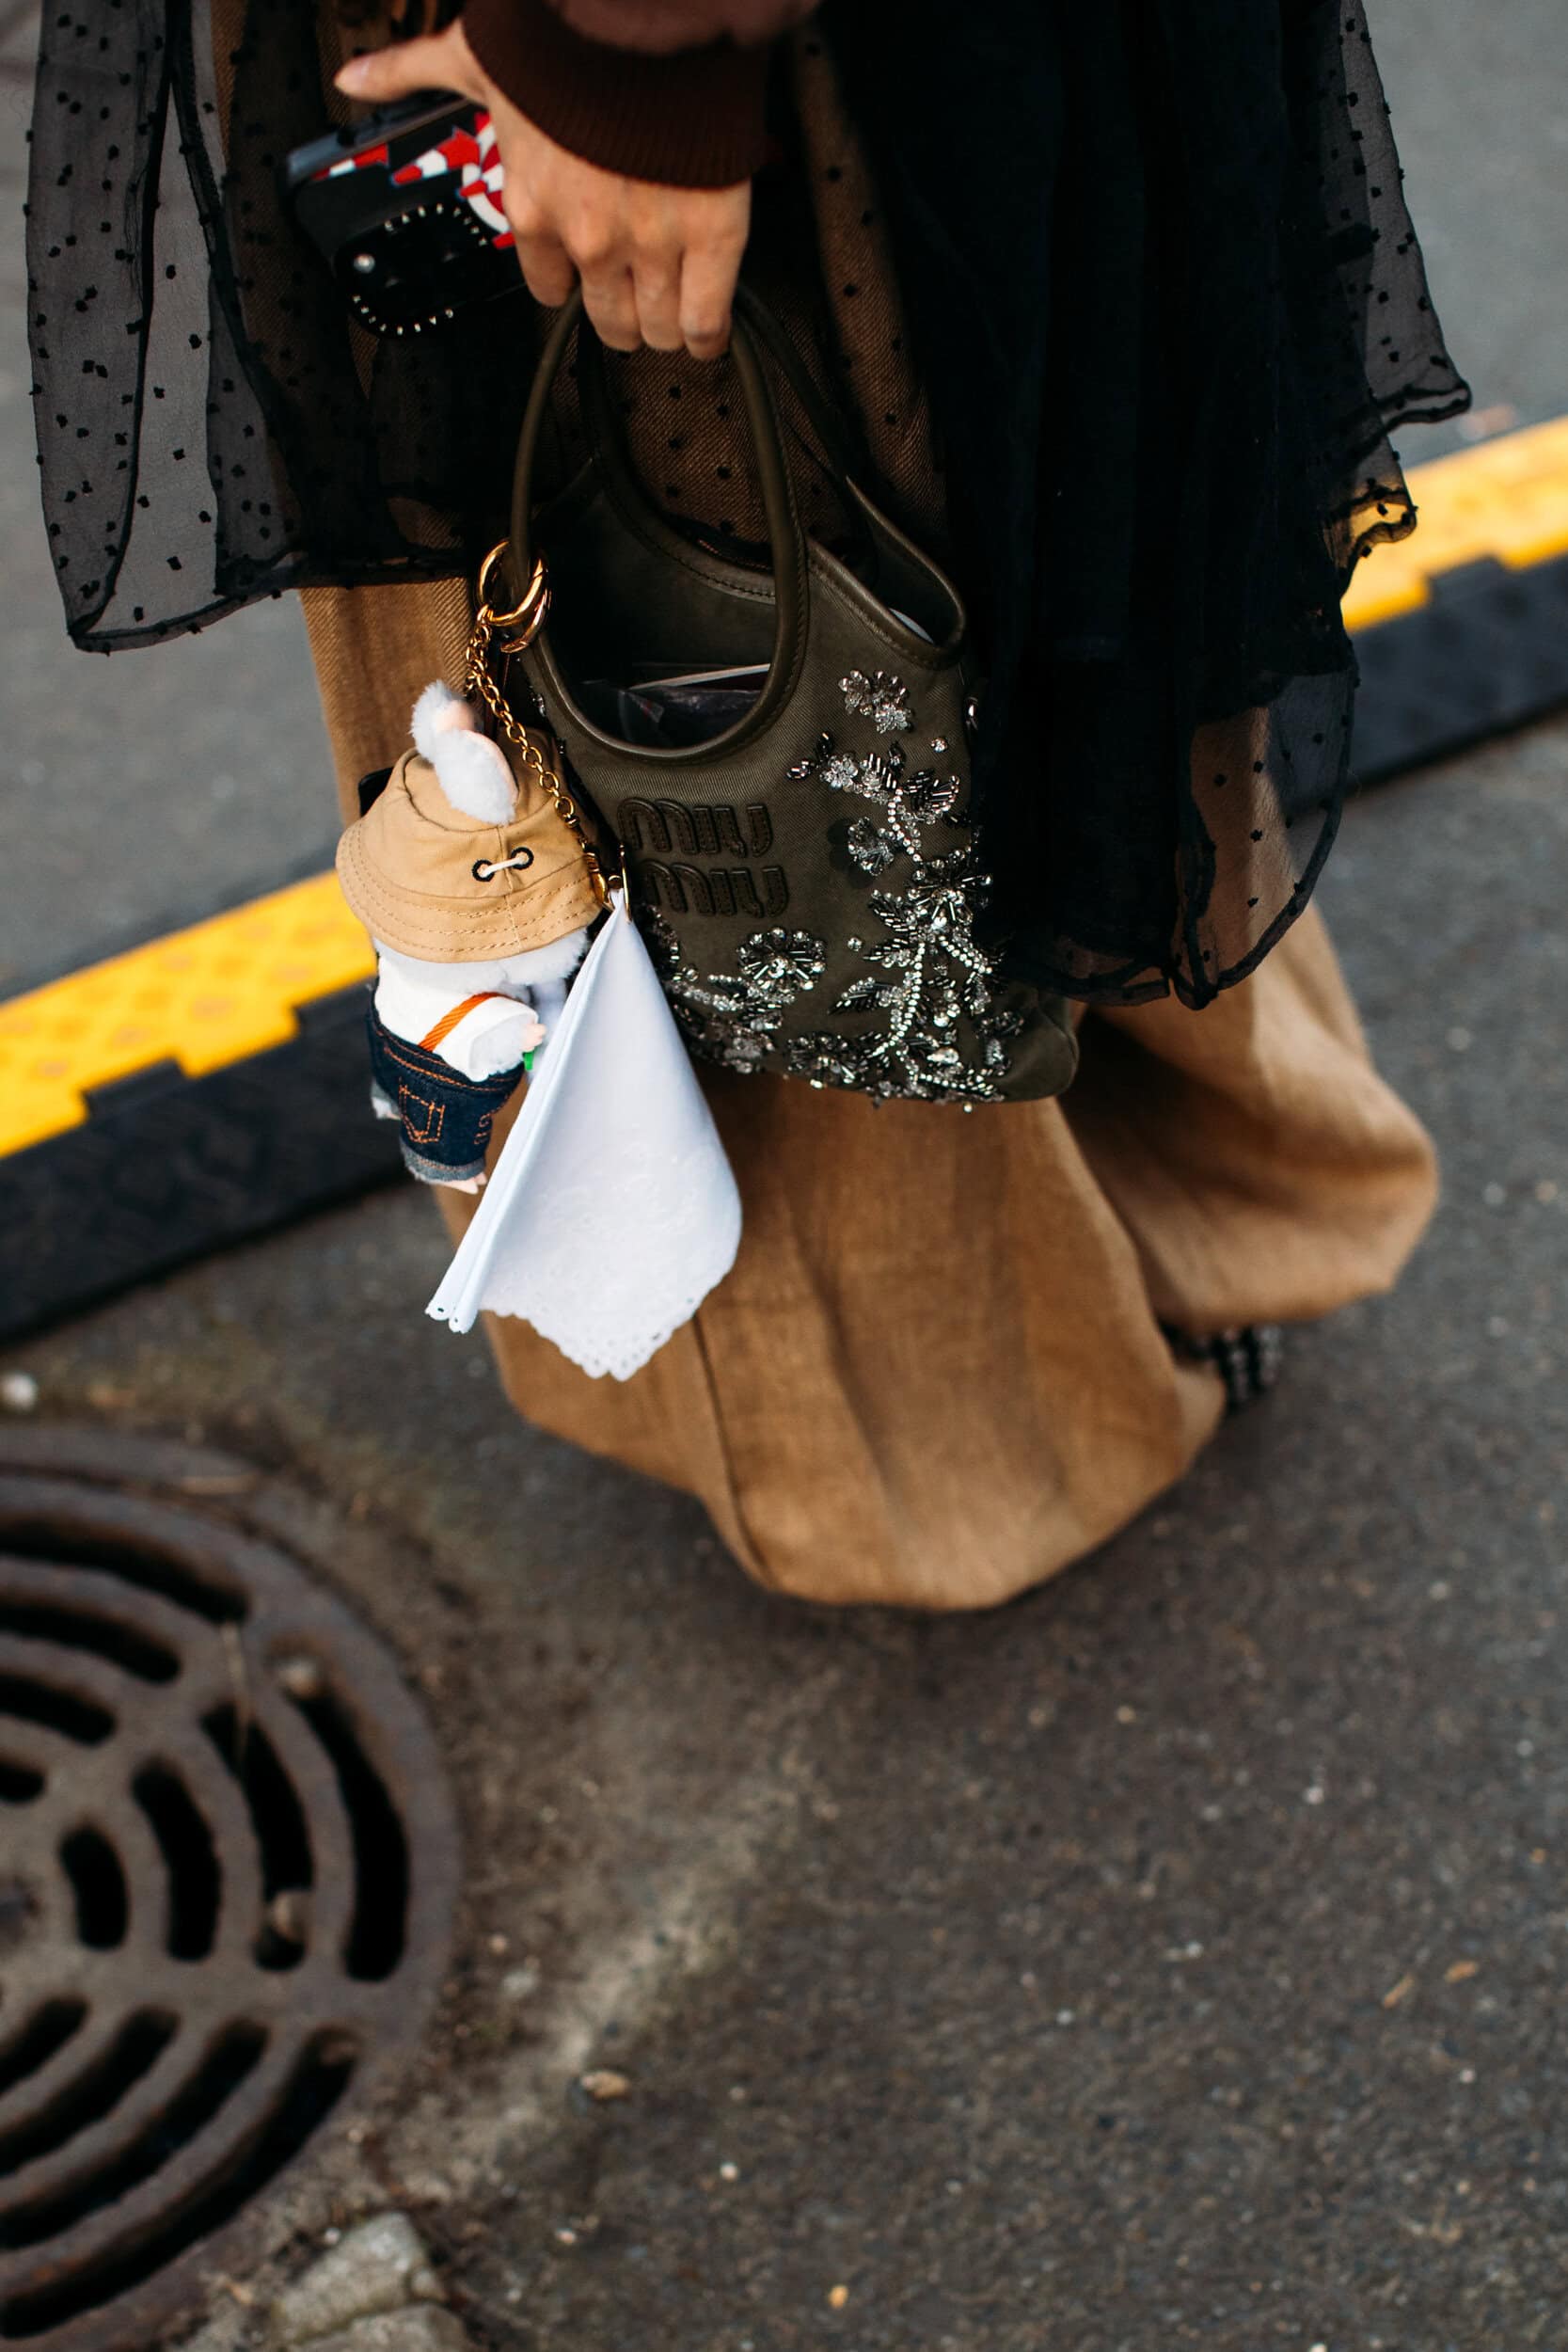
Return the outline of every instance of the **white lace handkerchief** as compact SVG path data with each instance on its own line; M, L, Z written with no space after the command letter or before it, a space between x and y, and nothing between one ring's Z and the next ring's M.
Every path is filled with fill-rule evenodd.
M527 1097L483 1194L477 1212L427 1311L458 1331L469 1330L482 1309L523 1318L589 1375L628 1378L685 1323L735 1263L742 1216L735 1176L642 940L618 897L572 988L562 1016L537 1059Z

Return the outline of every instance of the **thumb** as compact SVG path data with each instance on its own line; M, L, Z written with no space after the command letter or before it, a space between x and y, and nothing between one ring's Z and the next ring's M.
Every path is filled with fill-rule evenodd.
M429 89L448 89L479 99L483 97L466 41L454 39L455 25L444 33L395 42L380 50L354 58L335 75L335 87L351 98L380 103Z

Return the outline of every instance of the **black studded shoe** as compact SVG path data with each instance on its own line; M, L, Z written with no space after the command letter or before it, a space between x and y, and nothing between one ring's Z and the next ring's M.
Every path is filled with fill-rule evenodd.
M1184 1360L1212 1364L1225 1383L1228 1413L1234 1414L1262 1396L1278 1383L1283 1361L1283 1330L1278 1325L1247 1325L1201 1339L1165 1325L1162 1327L1175 1353Z

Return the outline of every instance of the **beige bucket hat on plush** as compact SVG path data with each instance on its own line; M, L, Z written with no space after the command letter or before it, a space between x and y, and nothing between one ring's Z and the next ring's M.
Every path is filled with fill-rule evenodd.
M517 809L505 823L479 821L463 814L449 801L429 760L410 750L395 765L386 787L365 815L347 828L340 842L336 866L347 903L378 941L413 958L443 962L499 959L547 945L595 919L601 905L582 848L535 779L511 762L518 783ZM527 853L527 865L503 864Z

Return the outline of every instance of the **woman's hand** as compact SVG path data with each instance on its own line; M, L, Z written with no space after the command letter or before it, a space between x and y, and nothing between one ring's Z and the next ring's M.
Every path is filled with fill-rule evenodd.
M580 277L588 315L604 342L619 350L688 348L696 358L717 358L727 345L733 297L750 225L750 183L722 189L685 189L629 180L594 166L554 144L490 81L473 55L459 20L439 35L408 40L350 62L336 78L345 95L380 103L431 88L451 89L484 105L491 114L504 176L503 201L526 282L538 302L552 308L564 302Z

